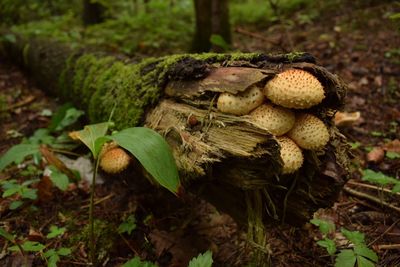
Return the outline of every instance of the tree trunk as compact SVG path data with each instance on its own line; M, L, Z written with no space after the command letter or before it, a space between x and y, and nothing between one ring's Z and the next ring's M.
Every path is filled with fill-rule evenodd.
M104 16L105 8L102 4L97 2L93 2L92 0L83 0L83 7L82 20L84 25L91 25L100 23L104 21Z
M211 49L217 52L221 52L221 47L215 46L210 42L210 38L212 34L220 35L228 45L231 43L231 34L229 18L229 1L227 0L211 1L213 0L194 0L196 22L195 33L192 46L192 52L207 52Z
M192 48L192 52L205 52L209 51L211 47L210 38L212 31L212 19L211 21L212 13L212 3L211 5L212 0L194 0L195 12L195 18L196 22L195 27L195 34L193 39Z
M224 40L227 44L231 44L231 32L229 18L229 0L220 0L218 1L213 1L212 4L212 34L220 35ZM222 48L218 46L214 45L213 44L212 49L212 50L216 52L223 52Z
M114 107L114 121L118 129L142 125L155 129L165 137L172 149L184 187L200 195L231 215L239 222L246 222L252 209L249 199L258 199L264 222L283 221L297 225L307 222L316 210L333 204L347 178L347 143L331 122L334 112L343 105L346 87L340 80L325 69L314 64L314 59L308 54L294 54L275 56L252 54L226 55L222 54L178 55L147 59L137 62L105 55L73 50L64 45L43 40L24 40L19 37L16 43L3 43L3 52L13 59L21 62L41 86L50 93L71 101L86 111L91 122L106 121ZM246 116L240 117L221 113L215 107L215 99L222 92L238 93L254 85L262 86L277 73L288 68L304 69L316 76L323 84L326 97L322 103L308 111L323 119L328 127L331 136L330 141L323 153L305 152L305 162L299 171L291 175L281 175L282 163L279 154L280 149L275 138L269 133L250 124Z

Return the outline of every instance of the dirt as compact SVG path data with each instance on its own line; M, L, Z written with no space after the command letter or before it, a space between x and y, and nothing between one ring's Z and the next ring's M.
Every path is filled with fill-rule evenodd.
M366 187L362 179L361 169L379 171L398 179L400 174L400 158L387 158L386 153L400 148L393 140L400 139L400 91L399 87L400 67L400 41L398 24L388 19L386 15L394 10L395 4L372 1L357 8L344 7L339 10L334 8L322 10L320 16L311 23L299 21L299 17L295 17L291 26L278 23L266 29L253 26L242 26L240 32L235 33L235 47L243 51L287 52L286 48L313 53L321 65L340 76L349 86L345 112L360 112L361 118L340 128L352 144L354 156L350 181L332 208L319 211L317 216L334 222L337 228L344 227L350 230L357 230L366 234L366 242L379 256L379 266L400 266L400 211L353 194L351 189L373 197L379 201L383 197L395 207L400 207L400 199L397 195L382 193L379 187ZM98 247L107 247L107 238L115 242L102 259L106 266L119 266L134 256L156 262L161 266L184 266L194 256L210 248L214 254L215 266L241 266L251 258L251 248L246 242L246 233L228 216L219 212L212 206L192 195L183 202L152 188L133 188L129 181L114 182L121 177L114 177L96 188L96 199L95 216L99 221ZM50 241L45 236L51 225L64 226L68 229L67 233L52 241L53 247L70 246L74 252L71 257L62 257L59 266L83 266L88 264L88 248L85 243L84 231L88 221L87 210L89 191L87 182L62 192L43 181L37 187L43 194L29 207L14 213L6 208L11 200L0 197L0 226L33 240L45 243ZM51 119L42 110L49 109L54 111L61 103L44 95L19 69L0 60L0 153L21 141L24 136L31 136L36 129L46 127ZM283 225L268 226L267 235L273 266L328 266L332 264L332 260L325 250L315 243L322 236L314 225L307 224L300 228ZM137 227L131 235L115 233L119 224L131 214L135 214ZM3 250L0 254L0 265L5 266L19 266L22 260L17 252L13 257L5 255L7 244L0 240ZM25 179L11 171L0 174L1 179ZM45 263L42 257L29 258L30 266L41 266ZM137 170L130 168L128 177L137 177ZM374 148L383 150L371 155Z

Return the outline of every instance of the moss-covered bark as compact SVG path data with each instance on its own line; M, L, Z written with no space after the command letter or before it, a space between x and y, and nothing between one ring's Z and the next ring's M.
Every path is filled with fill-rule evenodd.
M118 129L145 124L163 134L172 148L184 184L241 221L245 221L251 211L245 201L253 192L264 207L262 217L288 221L297 224L307 221L316 209L332 205L347 177L347 149L345 140L330 122L334 112L343 105L346 88L338 78L314 63L314 59L308 54L293 54L277 56L269 56L261 54L194 54L176 55L135 61L130 59L88 51L78 50L46 40L24 40L19 38L16 43L3 43L2 51L25 66L42 88L53 94L72 101L86 111L91 122L106 121L115 106L113 119ZM223 91L239 92L255 84L263 85L278 72L286 68L302 68L312 73L323 83L326 97L322 103L308 110L323 119L330 129L331 141L322 153L309 152L305 153L306 163L295 175L280 175L281 163L278 144L272 135L249 124L245 117L230 116L218 112L215 107L216 96Z

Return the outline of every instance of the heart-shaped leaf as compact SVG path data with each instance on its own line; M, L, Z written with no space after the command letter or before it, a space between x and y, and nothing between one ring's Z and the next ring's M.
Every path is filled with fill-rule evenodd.
M111 136L110 139L114 140L117 144L125 149L138 159L138 160L146 170L159 184L175 194L177 194L180 186L180 182L177 167L169 146L162 136L153 130L145 127L137 127L133 128L127 128Z

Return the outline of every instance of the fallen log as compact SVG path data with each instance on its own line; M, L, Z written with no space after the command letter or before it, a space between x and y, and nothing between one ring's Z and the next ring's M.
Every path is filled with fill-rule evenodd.
M177 55L139 60L129 59L119 56L112 56L83 49L72 48L67 45L42 39L25 39L19 36L15 42L2 42L1 53L21 63L37 82L39 86L49 93L71 101L86 111L90 121L94 123L107 120L114 106L114 121L118 129L142 125L155 129L165 137L172 149L184 187L200 195L240 222L246 222L253 206L257 206L264 222L284 221L297 226L308 221L316 210L333 204L347 179L348 149L345 139L333 125L332 118L337 110L343 106L346 87L340 79L315 63L314 58L308 54L298 53L274 56L259 54L227 54ZM321 150L304 150L304 162L301 168L294 173L282 174L283 163L280 154L280 147L275 136L251 122L248 115L238 116L220 112L216 107L217 98L222 93L240 94L254 86L262 87L279 73L288 69L302 69L315 76L323 86L325 97L321 103L305 110L321 119L327 127L330 136L329 143Z

